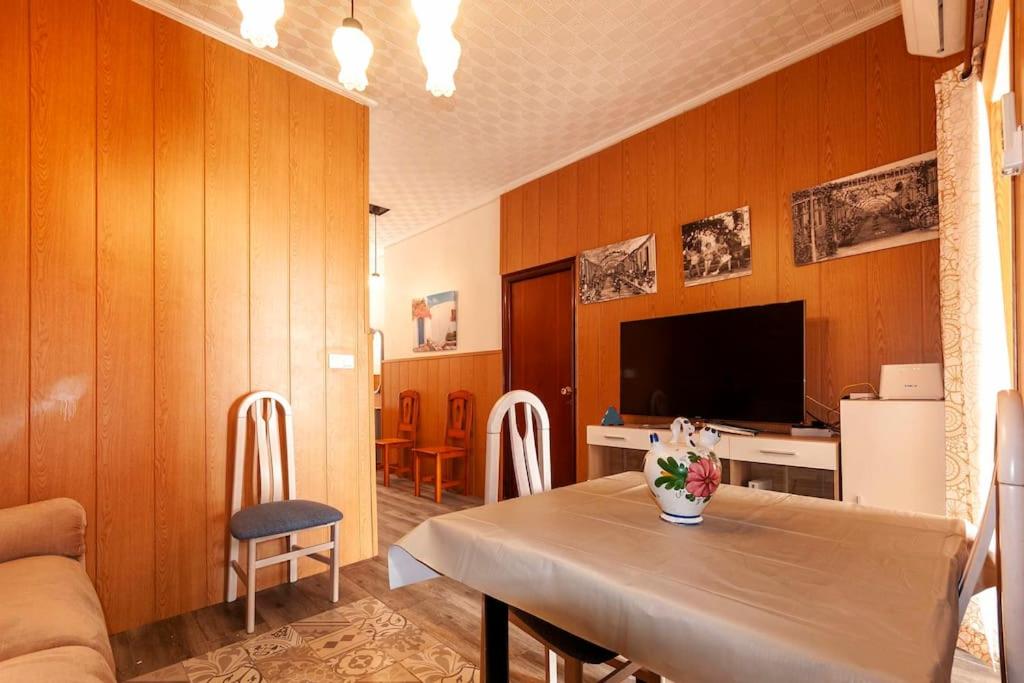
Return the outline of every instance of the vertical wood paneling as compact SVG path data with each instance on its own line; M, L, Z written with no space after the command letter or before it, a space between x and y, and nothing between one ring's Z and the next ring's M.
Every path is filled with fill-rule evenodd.
M578 164L572 164L557 172L557 205L556 209L557 235L556 259L563 259L575 256L577 249L578 211Z
M735 91L707 103L706 108L706 122L705 126L707 145L706 170L706 215L712 215L737 208L740 202L739 167L739 109L740 105L739 92ZM740 280L734 278L712 283L706 286L709 309L737 307L740 302Z
M0 382L4 388L0 395L0 469L4 474L4 485L0 487L0 508L29 502L29 360L30 356L29 297L29 71L29 0L9 0L0 4L0 90L5 95L0 100L0 159L0 214L4 217L5 227L0 233L0 251L3 255L4 268L0 268L0 291L4 292L5 305L0 307L0 329L4 330L4 349L0 356Z
M291 267L290 284L292 406L294 411L298 497L314 500L326 500L326 352L324 165L324 98L322 90L305 81L289 75L291 165L290 182ZM300 575L307 575L319 570L311 559L300 560ZM300 543L313 543L324 536L324 530L300 535Z
M651 232L648 215L648 159L650 130L630 137L623 142L622 167L622 210L621 215L622 239L637 237ZM649 304L645 297L630 297L620 301L620 315L622 320L630 320L646 317ZM618 382L617 371L614 382Z
M643 297L649 300L651 315L662 316L676 310L681 283L682 263L681 234L675 207L675 186L676 166L675 162L676 140L675 120L669 120L652 129L648 142L650 148L648 152L648 217L651 222L651 229L656 235L658 255L658 291L653 297Z
M539 184L538 233L538 263L549 263L555 261L559 250L558 213L558 176L552 173L540 179Z
M523 256L523 189L517 188L506 195L506 229L508 233L506 263L506 272L514 272L522 268L524 263Z
M599 319L598 333L595 339L598 350L598 363L596 370L598 377L597 399L599 412L590 413L593 419L598 419L607 405L617 405L619 392L618 379L619 355L619 326L623 308L621 300L580 306L594 308ZM599 186L598 207L598 232L601 244L610 244L623 240L623 144L620 143L598 153Z
M248 59L246 55L210 38L205 38L205 107L205 230L206 392L206 424L208 601L213 602L223 595L223 583L226 572L227 523L230 517L232 469L230 457L235 438L235 423L232 409L250 389L249 362L249 122Z
M708 286L686 287L682 269L681 225L708 215L706 208L706 172L707 166L706 107L700 107L684 113L676 118L675 151L675 167L680 170L675 177L676 239L680 241L680 262L669 267L679 267L679 278L677 312L691 312L705 310L708 306Z
M96 513L96 132L96 7L92 2L68 3L57 0L35 0L30 6L31 140L31 348L30 499L37 500L60 496L73 497L83 505L90 520ZM96 553L89 553L86 559L89 574L95 577ZM88 547L95 547L95 525L87 526Z
M921 135L919 58L909 55L901 44L902 27L890 22L866 36L868 86L867 91L867 166L875 167L925 152L920 146ZM926 247L921 243L867 254L869 319L871 340L869 351L870 378L877 377L881 363L912 363L922 357L925 348L922 267Z
M825 179L839 178L867 168L866 141L866 59L865 38L863 34L825 51L820 57L818 104L819 110L819 176ZM831 406L838 398L840 391L848 384L870 380L867 284L867 260L862 258L840 258L821 264L822 311L827 321L826 344L823 362L824 396Z
M755 267L750 275L739 279L740 304L745 306L771 303L779 300L778 273L778 251L780 247L777 206L777 173L764 170L778 168L775 157L777 80L773 74L741 90L739 96L742 105L739 115L739 149L743 151L739 156L739 190L738 205L749 205L751 218L751 246Z
M522 240L522 263L523 267L541 263L540 256L540 180L535 180L524 186L523 195Z
M204 37L167 18L156 17L154 66L155 180L155 371L156 399L155 448L156 616L166 617L203 606L207 603L206 442L205 380L204 215Z
M117 0L101 0L97 5L98 142L97 171L97 443L97 588L111 632L155 619L155 545L154 515L139 512L154 510L154 280L153 205L151 201L126 201L125 197L153 197L154 127L152 106L137 106L137 101L153 103L153 14L138 5Z

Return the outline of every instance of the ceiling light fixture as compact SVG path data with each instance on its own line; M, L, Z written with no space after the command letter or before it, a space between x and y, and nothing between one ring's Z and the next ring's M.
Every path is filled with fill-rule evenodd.
M422 60L427 71L426 89L436 96L451 97L455 90L454 76L459 64L461 53L461 45L452 32L452 27L457 17L460 0L412 0L412 6L421 26L417 40Z
M366 72L374 51L373 44L363 30L361 23L354 18L354 0L351 0L350 15L334 33L332 43L334 52L338 60L340 67L338 80L346 90L364 91L368 84Z
M251 42L256 48L276 48L278 44L278 35L276 31L276 22L283 17L285 9L285 0L237 0L237 4L243 15L240 31L242 37Z

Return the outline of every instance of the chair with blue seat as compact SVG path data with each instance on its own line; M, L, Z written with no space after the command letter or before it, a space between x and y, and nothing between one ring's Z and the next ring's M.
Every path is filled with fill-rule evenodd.
M235 448L233 477L230 555L227 582L227 602L236 600L239 578L246 584L246 631L251 634L255 628L256 573L259 568L289 562L289 582L298 580L298 558L306 556L328 565L331 573L331 602L339 600L338 575L341 511L319 502L296 499L294 438L292 410L287 400L275 392L259 391L248 395L241 402L236 413ZM298 532L319 528L330 528L330 541L306 547L297 545ZM257 545L263 542L287 537L287 552L257 559ZM259 502L243 508L243 482L247 458L252 453L252 497ZM247 561L244 570L238 561L240 541L247 541ZM328 550L329 556L321 555Z

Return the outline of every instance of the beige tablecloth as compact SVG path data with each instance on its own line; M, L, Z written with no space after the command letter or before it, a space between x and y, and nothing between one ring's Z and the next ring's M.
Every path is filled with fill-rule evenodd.
M435 571L545 619L677 681L949 681L957 628L956 583L967 554L963 525L958 521L723 485L705 512L703 526L682 528L662 521L639 472L629 472L541 494L427 519L398 543L391 553L393 587L429 578Z

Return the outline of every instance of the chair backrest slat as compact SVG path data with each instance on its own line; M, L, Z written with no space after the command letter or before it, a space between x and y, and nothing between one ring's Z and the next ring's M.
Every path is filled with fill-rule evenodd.
M420 396L416 390L404 390L399 394L398 415L398 421L396 431L396 437L408 439L416 445L419 420Z
M550 472L550 423L547 411L538 397L524 390L514 390L501 397L491 410L487 424L485 484L485 503L498 502L498 475L500 466L502 425L506 422L510 448L510 453L519 496L538 494L551 489ZM522 405L525 432L520 432L517 408Z
M445 430L445 445L464 448L468 450L471 448L471 436L474 406L474 398L472 393L464 390L458 390L448 394L448 403Z
M235 443L232 500L232 513L241 510L244 495L243 484L246 463L251 453L252 465L252 478L251 482L253 499L261 503L282 501L295 498L294 455L292 411L287 399L275 392L261 391L247 395L240 403L235 415ZM281 424L283 422L284 432L282 439ZM288 484L286 495L285 480ZM250 423L252 428L250 441Z

